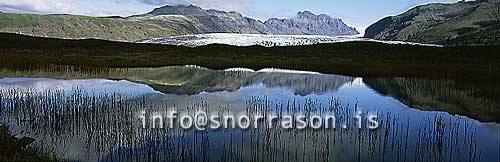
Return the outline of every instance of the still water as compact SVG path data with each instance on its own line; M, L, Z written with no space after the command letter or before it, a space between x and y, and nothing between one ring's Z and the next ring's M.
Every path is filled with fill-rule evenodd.
M192 66L174 66L176 67L120 69L89 73L30 71L10 71L4 70L0 72L0 122L7 124L15 135L32 137L37 140L29 146L41 149L47 153L66 160L133 161L290 161L491 161L499 161L500 143L500 132L499 87L442 79L406 78L365 78L307 72L273 69L254 71L243 69L213 70ZM195 130L142 128L137 117L138 112L151 113L171 109L193 112L200 109L212 112L250 113L254 111L268 111L275 114L304 112L315 113L330 111L347 119L352 112L358 111L377 114L380 127L374 130L353 127L329 129L307 129L303 130L261 127L247 130L235 129ZM345 120L347 125L354 124L349 120Z

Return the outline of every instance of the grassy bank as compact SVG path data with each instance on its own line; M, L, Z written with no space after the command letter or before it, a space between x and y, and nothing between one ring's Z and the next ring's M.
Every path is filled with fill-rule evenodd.
M191 33L181 28L167 27L167 28L141 21L128 20L117 18L103 18L77 15L57 14L46 15L40 14L26 14L4 13L0 13L0 32L13 33L21 33L36 36L44 36L58 38L97 38L109 40L117 40L121 41L132 40L138 40L157 37L172 35L188 34Z
M351 42L289 47L274 47L268 48L259 46L239 47L224 45L211 45L193 48L176 46L145 44L137 44L96 40L67 40L31 37L13 34L0 34L0 68L37 68L52 65L74 65L94 68L99 67L154 67L176 65L198 65L215 69L220 69L232 67L244 67L256 69L272 67L316 71L326 73L332 73L356 76L432 76L466 78L477 80L488 80L495 81L500 78L500 56L493 51L500 51L500 46L492 46L470 47L463 46L449 47L429 47L405 45L394 45L371 42Z

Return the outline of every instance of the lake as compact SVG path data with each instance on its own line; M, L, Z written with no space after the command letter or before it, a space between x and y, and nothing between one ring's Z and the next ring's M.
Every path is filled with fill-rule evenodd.
M494 85L440 78L387 77L383 78L358 77L269 68L256 71L242 68L214 70L196 66L171 66L173 67L108 69L86 71L69 68L54 70L28 70L22 71L0 70L0 122L6 124L15 135L31 137L36 140L30 147L37 148L60 159L76 160L122 161L126 160L141 161L345 161L498 161L500 149L500 88ZM332 113L339 119L334 129L321 128L291 129L262 127L246 129L226 128L201 130L176 128L141 128L140 114L151 114L173 110L191 114L199 110L216 113L249 114L260 113L277 115L279 120L283 120L283 115L302 113L306 115ZM365 127L368 123L365 117L375 113L379 127L370 130ZM361 112L361 129L352 119L357 112Z

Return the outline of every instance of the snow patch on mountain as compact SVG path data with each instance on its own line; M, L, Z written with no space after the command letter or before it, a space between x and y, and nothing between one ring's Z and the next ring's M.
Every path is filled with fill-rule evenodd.
M265 68L260 70L259 70L256 72L269 73L285 73L302 74L310 74L319 75L322 73L310 71L293 70L286 69L272 68Z
M229 68L222 71L233 72L247 72L266 73L284 73L303 74L308 74L321 75L321 73L317 72L310 71L294 70L289 69L271 68L267 68L261 69L256 71L252 69L239 67L235 67L237 68Z
M239 67L237 68L229 68L224 70L224 71L231 72L255 72L255 70L247 68L243 68Z

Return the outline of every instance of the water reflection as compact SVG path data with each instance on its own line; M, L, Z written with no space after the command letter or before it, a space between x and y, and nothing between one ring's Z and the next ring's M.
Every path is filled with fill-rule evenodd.
M500 122L500 87L497 85L485 84L472 82L458 81L443 79L404 78L368 78L363 80L371 87L383 95L394 97L405 104L422 110L439 111L444 111L449 113L462 115L486 122Z
M93 78L105 78L121 80L127 80L148 85L159 91L170 94L186 94L191 95L203 92L234 91L246 86L263 83L266 87L283 87L292 90L295 94L306 95L312 93L322 93L338 89L338 88L354 79L351 77L336 75L317 75L300 73L280 72L276 73L268 72L228 71L214 70L199 67L187 66L174 66L170 67L148 68L107 69L97 73L76 73L72 71L55 72L37 71L32 71L20 72L16 71L0 70L0 77L21 78L55 78L70 79Z
M145 94L153 93L156 91L150 87L151 86L136 83L125 80L118 80L96 79L81 79L67 80L47 78L10 78L8 79L4 78L0 80L0 90L5 89L14 89L29 90L37 92L40 92L52 90L61 90L70 91L77 87L81 87L81 90L88 92L101 93L108 92L112 93L113 92L138 95Z
M86 79L74 80L83 76L54 74L56 78L64 78L72 80L46 79L0 79L0 98L1 122L8 124L12 130L37 139L35 146L50 150L62 159L79 160L121 161L125 160L170 161L346 161L494 161L499 158L498 151L500 126L495 123L482 123L466 117L450 115L446 112L422 111L407 105L406 98L390 97L393 91L384 91L384 87L392 89L409 88L405 91L399 90L397 94L424 94L417 91L430 86L422 81L415 81L415 86L382 86L385 80L361 79L335 75L293 74L287 73L262 73L215 71L206 69L179 67L162 68L124 69L84 77L123 79L129 80ZM216 112L253 113L258 112L310 112L331 111L341 115L347 115L356 110L367 112L377 112L382 127L374 131L350 127L346 129L294 130L258 128L245 131L229 129L225 130L191 131L176 129L141 129L136 114L141 111L152 112L175 109L193 112L200 108ZM493 98L486 98L478 101L484 105L498 101ZM429 104L435 110L446 110ZM448 104L446 100L438 100Z

